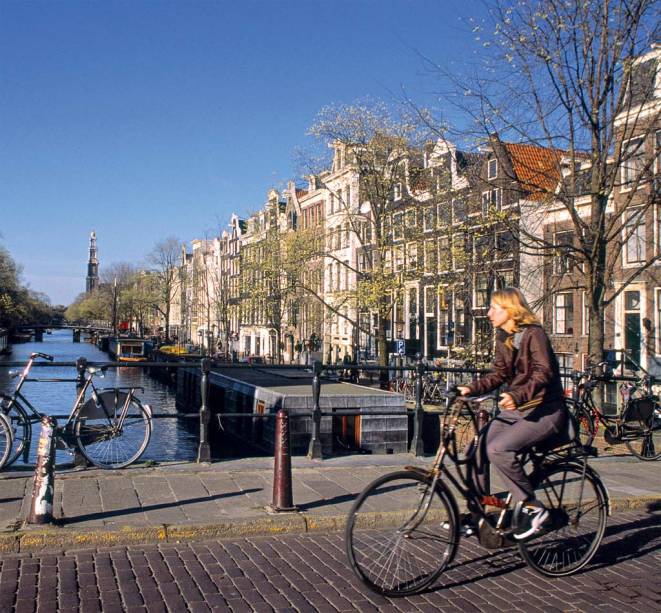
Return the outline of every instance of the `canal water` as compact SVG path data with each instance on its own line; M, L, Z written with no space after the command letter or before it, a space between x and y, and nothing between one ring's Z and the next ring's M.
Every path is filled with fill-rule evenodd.
M39 343L32 342L12 345L13 352L11 356L0 356L0 392L9 393L14 389L17 380L10 377L8 368L2 367L3 362L26 362L32 352L41 352L54 356L55 362L72 362L83 356L90 362L110 361L108 355L89 342L73 343L72 330L54 330L49 334L44 334L44 341ZM194 419L176 419L165 418L152 420L153 429L150 442L141 460L167 461L172 460L191 460L196 458L199 429L199 422ZM145 369L132 367L108 368L104 378L95 378L96 388L119 386L138 386L144 388L144 393L137 392L143 403L150 404L155 413L177 414L174 390L148 376ZM26 382L21 391L39 412L47 414L69 415L76 397L76 385L72 382ZM37 367L45 360L37 360L31 370L30 378L61 378L76 379L75 367ZM30 463L34 462L39 428L37 424L33 437ZM66 452L58 451L57 461L64 463L72 460L71 455ZM16 464L23 462L19 457Z

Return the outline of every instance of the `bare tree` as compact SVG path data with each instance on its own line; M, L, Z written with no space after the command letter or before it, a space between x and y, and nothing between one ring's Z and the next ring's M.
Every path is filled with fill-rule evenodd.
M181 255L181 243L176 237L168 237L162 241L158 242L148 256L148 261L152 268L152 273L154 281L155 299L153 306L160 312L164 319L165 340L169 343L170 335L169 330L171 309L180 281L180 271L179 267Z
M622 284L616 287L616 275L623 251L658 201L658 191L650 188L654 157L650 152L650 139L659 125L660 108L654 85L659 62L641 63L635 59L648 51L659 35L658 3L651 0L587 0L575 3L558 0L532 0L528 2L507 2L496 0L490 2L492 22L474 25L484 60L475 70L475 76L453 75L437 67L453 87L442 98L470 117L471 124L460 133L483 142L497 133L500 137L557 151L557 164L540 168L533 164L527 169L532 184L527 189L547 195L536 200L534 209L521 210L516 226L522 251L549 257L563 252L577 264L577 286L585 290L589 320L588 352L593 362L603 359L605 310L632 281L659 260L659 253L647 248L644 259L623 277ZM539 219L559 207L571 225L575 240L561 245L540 231L541 222L530 227L530 213L536 213Z

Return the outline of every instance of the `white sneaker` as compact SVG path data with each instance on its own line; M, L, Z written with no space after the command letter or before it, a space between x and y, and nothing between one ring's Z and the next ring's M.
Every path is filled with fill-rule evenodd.
M541 503L535 502L524 503L519 517L527 518L527 525L519 527L518 530L523 530L513 535L516 540L523 540L532 537L542 529L544 523L550 516L549 512Z

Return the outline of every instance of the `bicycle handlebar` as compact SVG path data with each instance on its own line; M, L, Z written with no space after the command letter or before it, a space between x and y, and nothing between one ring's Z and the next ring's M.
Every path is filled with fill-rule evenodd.
M37 357L40 357L47 360L51 362L54 360L54 357L51 355L39 352L36 352L31 354L30 358L33 359Z

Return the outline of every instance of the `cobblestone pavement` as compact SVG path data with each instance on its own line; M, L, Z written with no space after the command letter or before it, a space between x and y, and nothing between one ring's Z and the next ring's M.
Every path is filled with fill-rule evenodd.
M463 539L456 561L430 592L405 599L385 599L366 592L347 566L341 533L272 536L178 544L146 545L42 554L7 554L0 558L0 611L90 611L237 611L278 612L313 611L529 611L661 611L661 506L653 505L645 511L620 513L610 519L603 545L589 567L575 576L556 579L542 578L526 568L514 550L492 552L481 548L473 539Z

